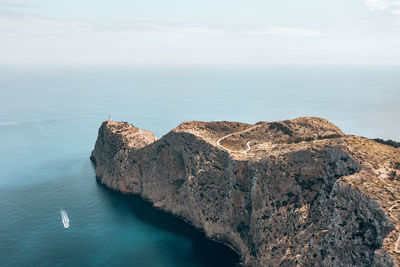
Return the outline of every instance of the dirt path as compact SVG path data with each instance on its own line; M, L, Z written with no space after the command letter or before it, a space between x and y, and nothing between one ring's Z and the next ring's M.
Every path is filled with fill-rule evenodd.
M223 149L231 153L240 153L245 154L251 150L251 148L250 144L251 140L246 143L247 149L242 151L239 151L231 150L227 148L220 144L220 143L222 140L227 138L236 134L240 134L251 130L259 126L257 125L251 127L241 131L232 133L222 137L217 140L217 146L218 146Z

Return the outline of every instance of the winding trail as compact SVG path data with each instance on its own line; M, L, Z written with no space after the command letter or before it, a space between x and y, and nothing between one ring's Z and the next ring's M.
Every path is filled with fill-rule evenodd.
M251 148L250 144L251 140L246 143L247 149L242 151L229 150L231 149L227 148L220 144L221 141L227 138L236 134L240 134L251 130L259 126L260 125L255 125L251 127L241 131L232 133L222 137L217 140L217 146L231 153L238 153L245 154L251 150Z
M400 233L396 243L395 248L395 252L400 253L399 245L400 243Z

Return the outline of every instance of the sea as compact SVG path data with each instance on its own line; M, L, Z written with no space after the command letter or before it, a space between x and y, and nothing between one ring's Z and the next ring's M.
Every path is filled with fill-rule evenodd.
M316 116L325 118L339 126L345 133L400 141L400 67L370 66L283 66L214 65L210 66L174 66L170 67L132 66L27 67L0 67L0 266L183 266L234 266L239 260L239 256L226 246L209 240L200 232L179 219L155 209L148 203L133 195L124 195L107 189L96 181L94 167L88 158L95 145L99 125L110 117L117 121L126 121L140 128L151 130L160 137L184 121L192 120L211 121L227 120L251 123L291 119L302 116ZM69 228L64 227L60 210L65 210L69 220Z

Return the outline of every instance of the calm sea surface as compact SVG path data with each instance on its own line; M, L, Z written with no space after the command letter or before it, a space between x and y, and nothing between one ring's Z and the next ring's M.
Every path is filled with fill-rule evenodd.
M94 146L99 125L111 115L113 119L127 121L141 128L151 130L160 137L184 120L227 120L249 122L282 120L303 116L322 116L333 122L347 133L371 137L378 137L400 141L400 67L265 67L116 68L36 69L37 70L0 68L0 266L232 266L237 259L232 251L221 245L206 240L204 236L179 220L156 210L138 198L111 192L97 183L89 155ZM71 227L64 229L61 219L60 209L67 209Z

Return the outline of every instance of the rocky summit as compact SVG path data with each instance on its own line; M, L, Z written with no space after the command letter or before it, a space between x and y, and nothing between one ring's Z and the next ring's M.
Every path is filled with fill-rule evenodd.
M156 207L183 219L204 232L210 238L226 244L238 253L244 266L400 266L400 149L363 137L344 134L340 129L325 119L312 117L303 117L292 120L251 124L235 122L185 122L159 139L150 132L142 130L125 122L106 121L101 126L91 159L95 163L97 179L106 186L120 192L138 194Z

